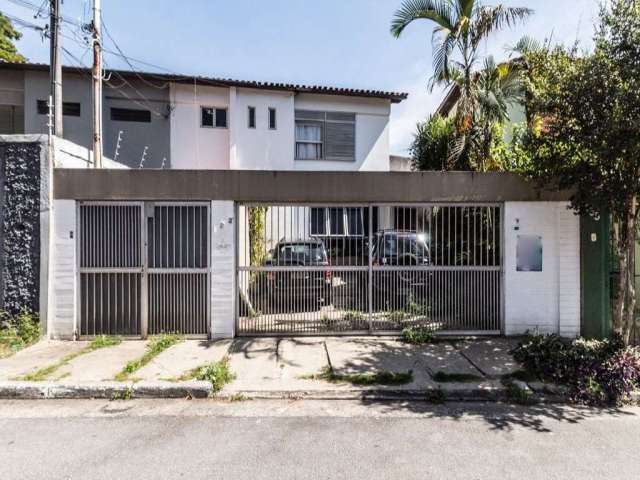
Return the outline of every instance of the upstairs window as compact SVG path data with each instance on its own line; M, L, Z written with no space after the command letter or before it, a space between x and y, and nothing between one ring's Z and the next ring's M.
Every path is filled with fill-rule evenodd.
M256 127L256 111L255 107L249 106L248 109L248 128L253 129L257 128Z
M296 160L320 160L343 161L355 161L355 135L356 117L355 113L331 112L296 110L295 115L295 156Z
M148 110L135 109L121 108L110 108L111 121L115 121L130 122L151 123L151 112Z
M277 118L276 109L274 108L269 108L268 111L268 115L269 129L274 130L277 128Z
M206 128L227 128L227 108L205 107L201 107L201 127Z
M81 107L80 103L74 102L63 102L63 116L81 117ZM44 100L37 100L37 113L41 115L49 115L49 108L48 101Z

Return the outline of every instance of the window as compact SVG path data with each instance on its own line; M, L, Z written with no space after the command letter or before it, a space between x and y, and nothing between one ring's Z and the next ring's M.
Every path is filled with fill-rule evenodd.
M355 161L355 135L356 115L352 113L311 111L303 110L296 110L295 115L296 128L295 133L296 138L295 155L296 160L323 160L346 161Z
M248 128L253 129L257 128L256 127L256 111L255 107L249 106L248 109Z
M24 109L22 105L0 105L0 135L5 134L24 134Z
M112 121L132 122L151 123L151 112L148 110L133 109L123 108L111 108L110 112Z
M310 229L311 235L318 236L322 236L326 235L327 230L326 219L326 210L322 208L311 208L311 222Z
M310 223L310 234L313 236L353 236L360 237L364 235L363 208L352 208L332 207L330 208L311 208Z
M276 109L274 108L268 108L268 113L269 129L274 130L277 128Z
M81 107L80 103L74 102L63 102L63 116L69 116L80 117L81 113ZM41 115L49 115L49 108L48 101L44 100L37 100L37 113Z
M212 128L227 128L227 108L201 107L201 127Z

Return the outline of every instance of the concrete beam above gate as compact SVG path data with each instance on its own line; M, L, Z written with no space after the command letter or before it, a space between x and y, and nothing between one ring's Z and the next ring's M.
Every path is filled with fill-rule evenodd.
M507 173L442 172L322 172L219 170L171 170L55 169L54 174L54 198L81 200L169 200L173 201L214 200L230 200L243 202L298 203L366 203L472 202L540 201L567 201L571 192L542 191L519 175Z

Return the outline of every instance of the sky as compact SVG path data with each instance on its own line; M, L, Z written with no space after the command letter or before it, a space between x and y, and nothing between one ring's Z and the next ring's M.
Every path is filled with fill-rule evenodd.
M390 22L401 0L219 0L103 0L103 19L107 29L125 55L159 67L164 70L137 63L132 65L141 71L159 71L240 79L373 89L409 93L409 99L392 108L390 135L392 154L406 155L417 122L434 112L444 95L442 90L428 91L428 80L432 73L431 22L415 21L398 40L389 33ZM535 10L535 14L522 26L496 33L484 46L484 53L494 55L498 61L507 57L506 48L525 34L542 40L551 38L554 43L572 44L577 40L586 48L590 47L600 0L501 0L506 6L526 6ZM64 54L64 64L73 65L80 61L87 66L91 64L91 52L83 40L81 29L69 23L64 23L62 45L76 57ZM17 44L19 51L31 61L49 63L48 45L35 30L20 27L23 37ZM0 0L0 11L43 26L46 22L45 17L35 18L36 10L24 4L43 5L49 0ZM63 0L63 16L74 23L89 23L92 0ZM105 54L105 67L130 69L120 56ZM117 50L107 37L105 48ZM486 4L497 4L499 0L488 0Z

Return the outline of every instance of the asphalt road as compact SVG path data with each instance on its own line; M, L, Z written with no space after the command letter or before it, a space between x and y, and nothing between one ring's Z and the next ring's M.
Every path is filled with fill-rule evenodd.
M131 401L0 401L0 479L176 479L347 479L545 479L638 478L640 472L640 409L590 410L556 406L521 407L465 404L438 406L414 403L367 403L340 401L252 401L229 403L206 401Z

